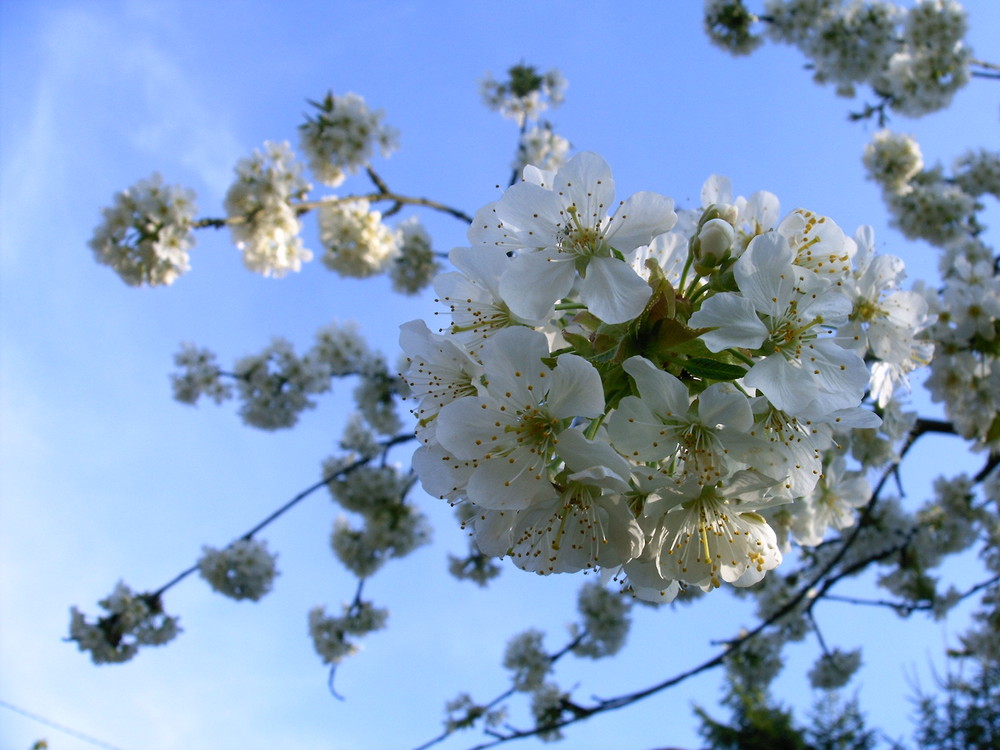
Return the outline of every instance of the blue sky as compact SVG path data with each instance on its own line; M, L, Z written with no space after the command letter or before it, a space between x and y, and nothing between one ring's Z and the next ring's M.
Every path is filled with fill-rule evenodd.
M860 155L875 126L845 121L852 104L812 84L798 52L772 46L739 61L710 46L702 33L698 2L629 2L609 7L571 2L253 2L6 1L0 8L0 646L0 699L122 748L403 748L415 746L440 731L443 703L465 689L485 699L505 689L500 660L508 636L534 625L546 628L552 649L562 644L580 577L543 579L509 569L489 592L452 581L445 572L445 553L464 551L465 541L442 503L422 498L435 524L435 544L385 569L367 588L372 598L391 609L390 626L338 671L339 703L326 692L326 673L307 638L306 613L317 603L333 609L353 595L354 584L329 553L328 534L337 511L325 496L315 496L267 531L282 572L273 594L258 605L226 601L194 578L171 590L165 601L186 632L166 648L145 650L132 664L98 668L64 641L70 604L90 613L121 577L135 588L154 589L196 560L202 544L223 545L314 480L340 433L350 388L339 388L292 431L265 434L242 426L231 407L186 407L171 401L168 374L182 340L216 349L223 364L262 348L277 334L306 348L317 327L354 318L373 344L394 357L398 324L434 312L432 299L393 297L384 281L344 282L315 263L281 282L246 272L225 233L203 232L192 255L193 271L169 289L134 290L94 263L86 242L113 193L154 172L196 190L201 215L218 216L235 161L268 140L294 140L309 98L350 91L361 94L401 131L401 151L375 163L392 188L475 211L508 179L515 127L479 105L477 80L520 61L562 69L569 82L566 104L551 117L577 149L600 152L613 168L620 197L651 189L691 206L708 174L725 173L743 195L765 188L779 195L784 210L802 206L831 216L848 231L872 223L881 250L904 256L917 279L933 273L933 251L890 230L876 187L863 179ZM558 674L582 696L607 696L645 686L693 665L750 619L745 606L718 594L690 609L638 612L630 649L613 664L583 664ZM963 622L901 623L892 613L826 605L820 612L827 639L848 649L875 638L857 685L874 721L898 735L906 730L908 679L930 684L929 664ZM715 706L719 675L712 675L568 731L565 747L697 747L691 703ZM978 81L959 93L951 111L894 126L919 137L927 161L950 160L967 147L997 144L997 83ZM6 710L0 714L0 748L25 748L43 736L54 750L92 747ZM1000 3L969 1L973 49L996 62ZM807 705L804 673L816 652L813 645L793 648L780 697ZM464 242L464 227L454 220L421 212L440 251ZM916 463L937 464L956 443L930 445ZM909 490L916 500L933 474L914 474ZM959 453L947 454L947 468L976 465ZM440 747L461 749L479 739L470 734ZM311 227L305 245L318 247Z

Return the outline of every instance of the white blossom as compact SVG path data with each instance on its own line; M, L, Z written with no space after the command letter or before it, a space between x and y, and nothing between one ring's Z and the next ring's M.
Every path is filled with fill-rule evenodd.
M439 274L433 282L439 301L448 306L453 321L447 331L474 355L491 335L509 326L539 323L547 317L551 309L533 318L522 318L513 313L502 296L499 287L501 277L509 267L510 259L502 247L483 247L473 248L455 247L448 256L457 271Z
M195 404L203 393L219 404L232 396L232 385L221 379L222 373L216 362L214 353L207 349L199 348L189 343L184 343L180 352L174 355L174 364L184 370L179 374L171 374L171 381L174 398L182 403Z
M276 337L261 354L244 356L233 366L237 392L244 402L240 409L240 415L246 423L259 428L271 430L290 427L295 424L301 411L316 406L309 396L329 390L331 373L324 363L307 356L302 358L296 356L289 341Z
M870 143L866 145L863 154L863 162L868 172L869 178L875 181L884 189L893 194L905 194L911 190L910 181L925 167L919 145L912 136L895 133L887 129L882 129L874 134Z
M580 641L572 648L575 654L595 659L614 655L624 646L631 622L629 616L630 600L599 582L583 584L578 594L577 607L582 619L582 627L573 630L580 635Z
M318 112L300 126L300 145L308 160L310 170L318 181L331 187L338 187L347 176L368 165L377 145L383 156L387 156L398 147L398 132L382 122L384 115L381 110L371 110L362 97L354 93L336 96L329 92L322 102L310 102Z
M320 239L325 249L322 261L328 269L347 277L365 278L385 271L398 252L398 238L382 221L381 212L371 210L367 199L323 203L319 210Z
M869 377L863 361L855 352L843 348L832 339L819 337L823 330L845 324L851 306L849 298L837 287L792 265L795 251L780 234L773 232L756 237L735 265L736 280L742 294L727 292L710 297L690 319L692 327L713 329L701 336L710 350L717 352L732 346L746 347L766 355L755 363L744 378L746 385L760 389L775 407L794 415L815 415L858 406Z
M114 205L102 209L103 221L95 230L89 244L98 263L112 267L129 286L153 286L168 285L190 269L188 251L195 244L191 231L196 210L193 191L177 186L166 186L158 173L114 195Z
M520 174L526 166L531 165L543 170L558 170L566 161L570 147L569 141L556 133L547 124L543 126L535 126L522 133L519 142L516 157L512 165L515 173Z
M861 665L861 650L845 651L834 649L821 655L807 674L813 688L828 690L838 689L846 684Z
M486 509L522 508L553 496L549 464L560 455L559 436L574 417L592 418L603 414L603 396L598 372L582 358L569 354L560 356L554 369L541 362L550 353L544 335L523 328L510 328L496 333L485 346L482 354L486 384L486 395L465 397L445 405L438 415L437 438L443 446L459 458L475 460L475 465L467 489L469 499Z
M395 291L411 295L416 294L427 286L440 269L440 265L435 258L430 237L416 217L411 217L396 227L398 252L394 258L389 273Z
M609 166L596 153L579 153L555 174L551 189L527 180L509 187L500 200L478 211L468 233L471 244L494 246L518 253L500 279L500 294L516 315L536 320L579 283L580 298L594 315L609 323L624 322L639 314L650 295L650 289L626 261L636 250L672 227L676 220L672 200L653 193L639 192L618 206L613 215L607 215L614 201L614 183Z
M480 83L480 90L484 104L491 110L499 111L503 116L514 120L523 125L527 120L536 118L550 106L556 107L562 103L567 83L560 71L552 69L545 73L541 73L532 66L521 64L508 69L508 80L501 82L496 80L488 73Z
M828 529L841 530L853 526L855 522L854 510L867 504L871 498L871 486L861 473L847 471L843 456L836 456L824 466L824 472L812 493L805 497L795 515L792 528L796 541L803 546L815 546L821 543Z
M388 617L388 609L374 607L371 602L361 601L349 606L343 606L343 615L336 617L327 615L323 606L317 606L311 610L308 617L309 629L316 650L325 664L337 664L346 657L357 652L359 648L355 638L384 627Z
M277 572L275 565L275 556L268 551L264 541L252 539L241 539L220 550L207 546L203 547L203 553L198 562L199 573L206 579L214 590L237 600L247 599L257 601L270 591Z
M530 629L510 639L504 652L503 666L513 672L512 683L514 689L523 692L531 692L541 688L547 675L552 668L552 660L542 647L543 633L536 629Z
M667 496L648 507L646 513L656 520L657 525L650 541L652 548L658 550L656 561L659 573L665 581L674 580L708 589L719 587L723 581L739 586L752 585L764 577L765 573L781 563L782 557L774 531L757 511L769 505L780 504L783 500L762 498L759 492L773 482L744 471L723 487L705 486L692 481L679 486L674 497Z
M84 616L76 607L72 607L69 640L75 641L80 651L89 651L93 662L97 664L125 662L132 658L142 645L162 645L173 639L180 631L176 617L169 616L163 610L159 597L152 594L133 592L124 582L119 582L109 596L97 603L107 612L94 623L89 623Z
M230 220L229 225L237 246L241 250L246 268L266 276L282 277L289 271L300 271L302 263L312 259L312 253L303 247L300 236L301 226L293 201L302 200L312 187L301 175L302 167L295 159L288 143L265 142L263 150L255 149L251 157L241 159L236 166L236 180L225 195L225 207Z

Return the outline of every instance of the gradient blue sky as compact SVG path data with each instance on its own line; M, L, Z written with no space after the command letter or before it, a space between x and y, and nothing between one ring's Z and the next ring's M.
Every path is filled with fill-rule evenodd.
M569 81L566 104L551 116L577 149L600 152L614 169L620 198L639 190L656 190L690 206L711 172L730 175L738 192L771 189L787 211L800 206L830 215L850 233L860 224L874 224L880 249L906 257L917 279L934 272L934 252L891 231L875 186L865 181L859 157L875 126L845 121L852 104L812 84L796 51L772 46L740 61L710 46L700 30L700 2L409 2L61 1L5 0L0 7L0 654L0 699L125 749L210 748L409 748L440 731L444 702L465 689L484 700L505 689L500 659L507 637L535 624L548 630L547 645L557 649L573 616L577 577L543 579L509 569L489 592L452 581L445 574L445 554L466 548L446 506L424 497L437 542L381 572L366 590L392 612L389 630L372 635L336 676L343 703L326 693L326 674L307 637L306 614L317 603L333 609L353 595L354 583L329 554L328 535L337 510L318 494L265 533L282 571L274 593L258 605L226 601L192 578L165 597L186 632L168 647L146 650L131 664L98 668L63 639L72 603L92 614L120 577L136 589L154 589L196 560L202 543L222 546L314 480L340 434L346 398L328 397L292 431L265 434L242 426L231 407L186 407L171 401L167 373L182 340L214 348L225 364L283 334L304 349L316 329L334 320L357 319L373 344L394 356L398 324L434 311L432 299L391 297L385 281L344 282L316 263L280 282L245 272L225 233L202 233L192 256L193 271L169 289L135 290L93 262L87 240L113 193L156 171L197 191L200 214L217 216L236 161L267 139L293 141L308 98L351 91L361 94L401 131L401 151L376 165L393 189L440 200L471 212L495 196L508 175L516 128L480 106L477 81L487 70L499 74L517 60L561 69ZM631 649L613 664L587 663L558 672L582 696L609 696L653 683L694 664L750 620L745 605L718 593L690 609L637 612ZM828 642L847 648L872 640L857 687L873 721L897 736L905 732L911 678L929 686L930 664L962 622L901 624L893 614L829 604L818 611ZM568 731L565 748L697 746L690 704L716 705L719 681L716 673ZM895 126L918 136L928 162L951 159L968 146L997 145L997 83L973 82L948 112ZM45 736L54 750L92 747L0 707L0 748L24 748ZM973 48L984 59L999 60L1000 2L969 1ZM942 441L916 457L932 471L914 476L907 488L916 502L933 473L976 464ZM817 651L813 644L792 649L780 696L798 706L810 703L804 673ZM421 213L440 251L464 242L464 227L452 219ZM462 749L480 738L468 734L440 747Z

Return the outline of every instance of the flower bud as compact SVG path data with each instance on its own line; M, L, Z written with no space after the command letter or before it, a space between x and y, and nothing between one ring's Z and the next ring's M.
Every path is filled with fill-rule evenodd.
M712 203L703 213L699 221L699 230L707 223L714 219L721 219L729 224L733 225L737 222L739 213L738 209L735 205L724 203Z
M711 218L703 224L696 239L692 245L695 259L695 270L702 275L709 275L729 258L731 249L735 238L735 231L730 223L720 218Z
M734 229L730 223L720 218L715 218L705 223L699 233L699 240L701 259L706 262L710 257L721 258L730 251L735 237Z

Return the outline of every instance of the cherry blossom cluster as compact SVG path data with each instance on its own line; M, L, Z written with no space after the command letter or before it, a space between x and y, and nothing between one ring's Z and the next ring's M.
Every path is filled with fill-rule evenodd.
M327 483L333 499L343 508L361 519L361 526L355 526L346 518L340 517L336 520L330 542L335 555L346 567L360 579L367 579L383 566L389 559L402 557L430 541L430 528L426 517L413 504L406 502L405 496L414 482L396 467L364 465ZM323 465L324 476L332 476L343 468L346 459L342 456L328 459Z
M178 186L165 186L158 174L116 195L113 206L103 209L104 219L89 242L99 263L111 266L129 285L167 285L190 269L188 251L194 244L192 228L228 226L246 268L263 276L281 278L314 258L312 251L303 246L301 215L318 208L319 237L323 247L322 261L327 268L347 277L364 278L383 273L389 274L394 291L413 295L425 288L440 268L430 238L416 217L410 217L393 227L388 226L369 200L393 200L395 212L405 203L418 203L455 214L455 209L393 194L374 172L368 172L378 191L365 197L328 196L308 201L312 187L288 142L268 142L235 165L235 179L224 197L225 219L195 219L194 192ZM339 98L330 94L321 103L311 102L321 112L301 126L302 146L315 179L326 185L337 186L368 163L376 146L387 156L395 147L396 131L382 124L382 113L369 109L361 97L351 93ZM525 156L555 166L562 160L569 144L548 129L534 133L524 144ZM554 83L554 72L539 80Z
M194 192L179 186L164 185L161 175L155 174L114 195L114 205L102 209L103 221L95 230L89 244L98 262L112 267L129 286L155 286L168 285L190 268L188 252L194 244L192 227L196 211Z
M948 106L954 93L968 82L971 51L963 40L967 30L966 12L956 0L919 0L910 8L902 8L887 0L848 2L841 0L767 0L760 15L750 11L742 0L705 0L705 27L712 40L735 54L750 54L765 38L752 30L759 21L767 24L766 35L773 40L798 47L810 60L816 82L835 84L838 94L854 97L856 84L868 85L893 111L916 117Z
M183 403L195 404L202 395L210 396L217 404L234 396L241 400L240 417L249 425L268 430L284 429L296 424L301 412L315 407L314 396L328 392L334 377L360 376L353 395L359 411L378 434L394 435L401 426L394 401L402 382L390 373L382 355L371 350L353 323L334 323L317 331L315 344L302 355L297 355L291 343L278 336L261 352L239 358L230 372L225 372L217 365L215 353L186 343L174 359L180 371L171 376L174 397Z
M309 101L317 113L300 126L300 145L307 158L310 169L315 179L327 186L338 187L349 174L353 174L368 165L376 145L383 156L387 156L398 147L398 134L395 129L383 123L384 112L370 109L362 97L351 92L339 97L329 92L321 102Z
M397 224L396 233L398 250L389 269L389 274L394 291L410 295L416 294L427 287L433 278L440 270L440 265L433 250L431 238L417 217L412 216Z
M555 68L541 74L534 66L519 64L509 68L507 80L498 81L488 73L480 83L481 94L484 103L489 109L499 111L503 116L514 120L522 125L528 120L535 119L550 106L557 107L563 102L567 83L561 72Z
M316 650L325 664L336 664L359 650L357 638L384 627L388 617L388 610L375 607L368 601L357 601L343 607L343 613L339 616L328 615L323 607L317 606L311 610L308 617L309 629Z
M136 654L141 645L162 645L173 639L180 631L176 618L168 615L164 612L158 596L152 594L134 593L124 582L119 582L112 593L98 604L107 612L94 623L88 622L83 614L75 607L71 607L71 615L69 640L75 641L80 651L88 651L94 664L117 663L128 661Z
M324 247L323 263L330 270L351 278L366 278L383 273L389 274L394 290L404 294L415 294L426 288L440 268L429 236L417 217L411 216L392 228L385 224L381 213L372 209L370 203L364 199L351 200L334 200L322 203L319 210L320 239Z
M982 226L978 215L985 195L1000 196L1000 153L983 150L969 152L957 158L949 175L939 166L925 168L918 144L909 136L884 130L877 133L865 151L864 161L870 177L881 187L895 224L909 237L923 239L943 249L939 266L944 285L931 299L937 319L928 330L928 339L933 342L935 353L927 386L933 398L944 403L949 417L960 434L988 447L995 447L1000 439L1000 368L997 361L997 341L1000 334L1000 283L993 251L981 241Z
M217 403L221 403L232 396L232 386L222 378L222 372L216 360L216 355L208 349L199 348L190 343L183 343L180 352L174 355L174 364L183 371L170 375L174 399L182 403L195 404L202 395L210 397Z
M554 132L549 123L544 123L523 131L521 135L518 146L517 153L512 166L519 175L527 165L533 165L546 170L556 170L564 164L569 155L570 145L568 140Z
M322 205L319 212L320 239L325 249L322 262L328 269L346 277L365 278L381 273L386 270L398 251L396 234L384 223L380 212L371 210L368 200L360 200L329 202Z
M925 297L899 288L903 262L892 256L876 256L870 227L847 236L830 218L800 209L780 218L777 198L769 193L734 198L727 179L713 176L703 188L701 210L679 212L665 196L643 191L616 205L611 170L600 156L582 152L556 172L526 167L523 179L477 213L468 234L470 246L451 252L455 271L439 275L434 286L452 321L436 333L418 320L402 326L401 337L420 445L412 464L427 492L470 507L467 523L481 552L542 574L599 568L616 573L634 595L668 601L683 587L751 586L782 561L782 544L767 518L778 508L792 508L794 536L801 544L817 544L827 531L853 523L853 508L867 501L864 479L846 475L836 449L851 430L878 428L881 419L861 404L869 389L883 406L931 352L918 335L930 319Z
M303 247L299 234L302 227L292 201L303 199L312 187L302 175L302 166L295 158L287 142L275 143L267 141L262 149L255 149L251 156L241 159L236 166L236 179L227 192L224 203L234 241L242 253L244 263L248 269L266 276L282 277L289 271L300 271L302 263L312 259L312 253Z
M208 546L203 547L203 553L198 562L199 572L215 591L237 600L247 599L257 601L270 591L273 581L277 574L275 555L269 552L264 541L250 538L238 540L221 550Z
M972 257L956 253L944 275L944 286L940 298L937 323L931 331L937 345L931 375L926 384L933 398L944 403L949 417L959 434L993 450L1000 448L1000 363L997 346L1000 336L1000 276L992 259L981 258L978 252ZM978 251L982 246L975 243L962 243Z

